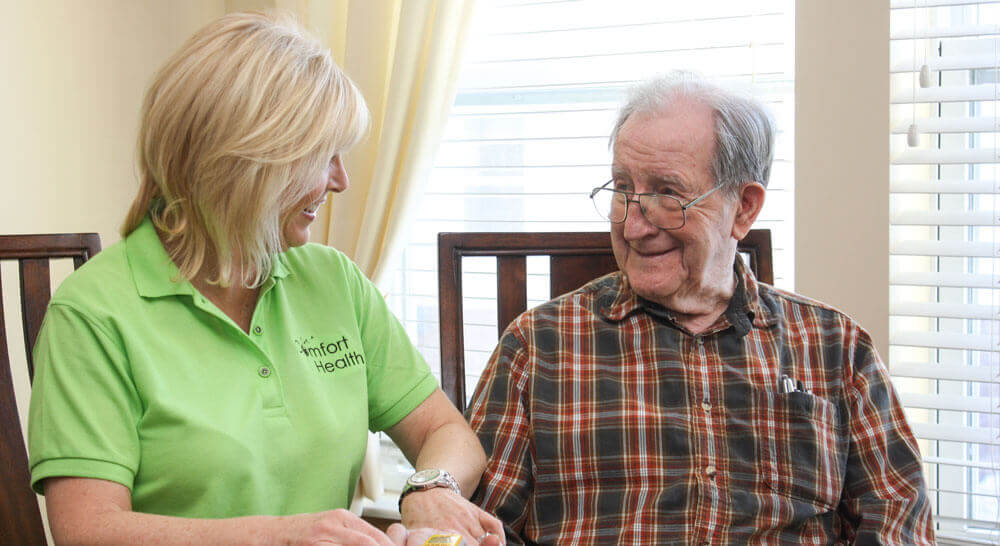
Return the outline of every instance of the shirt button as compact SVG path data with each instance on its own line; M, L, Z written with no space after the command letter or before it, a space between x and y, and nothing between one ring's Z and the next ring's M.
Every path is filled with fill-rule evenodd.
M717 470L713 465L710 465L705 468L705 473L708 477L713 478L715 477Z
M272 373L271 372L270 368L266 367L260 367L258 371L260 377L265 378L270 377L268 376Z
M255 326L252 331L253 331L253 333L257 335L261 335L263 331L262 327L260 326Z
M712 408L711 404L707 402L702 402L701 406L704 411L706 412L710 412Z

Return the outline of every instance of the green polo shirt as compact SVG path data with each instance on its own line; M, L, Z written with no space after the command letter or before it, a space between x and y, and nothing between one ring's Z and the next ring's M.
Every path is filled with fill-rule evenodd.
M52 299L35 347L36 370L29 416L29 446L33 488L41 493L40 480L56 476L99 478L120 483L130 488L135 511L189 517L231 517L254 514L284 515L348 507L360 469L369 431L390 428L428 397L436 387L436 380L377 290L343 254L326 246L307 244L276 256L272 275L263 286L248 335L186 281L174 282L178 274L148 219L133 234L97 255L62 283Z

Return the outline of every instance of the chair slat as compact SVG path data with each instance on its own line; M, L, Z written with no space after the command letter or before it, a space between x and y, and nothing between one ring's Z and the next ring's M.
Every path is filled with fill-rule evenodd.
M24 326L24 336L27 364L30 378L33 379L34 368L32 350L44 317L45 310L51 297L49 263L48 259L32 258L20 259L22 317Z
M463 325L463 313L461 297L462 291L462 262L461 257L454 247L439 242L439 305L441 376L442 389L456 407L462 410L465 404L464 351L464 333L461 327L455 328L450 325Z
M550 259L550 298L554 298L574 290L594 279L619 269L613 255L553 255Z
M4 490L0 497L0 543L6 544L45 545L46 541L40 512L35 493L30 488L30 474L27 455L18 416L18 412L11 370L9 365L0 366L0 418L4 424L0 428L0 454L4 455L0 470L0 484ZM2 358L7 359L7 354L5 350Z
M5 319L2 299L2 283L0 283L0 544L45 545L46 537L36 496L30 487L30 470L17 405L9 350L10 344L6 338ZM16 260L19 264L22 310L22 328L25 341L29 379L33 378L32 350L51 294L49 271L49 260L56 258L72 258L76 268L100 251L100 237L95 233L34 235L0 235L0 260Z
M527 306L526 267L526 256L497 256L497 282L498 338L516 317L525 311Z

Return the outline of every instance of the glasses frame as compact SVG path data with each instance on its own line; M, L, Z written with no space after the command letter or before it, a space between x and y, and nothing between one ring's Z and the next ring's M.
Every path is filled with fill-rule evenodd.
M627 219L631 203L635 203L639 206L640 212L646 221L660 229L667 230L683 228L686 224L686 210L691 207L697 204L722 187L721 185L717 185L708 191L697 197L685 204L676 196L652 192L642 193L630 192L606 187L613 183L613 179L594 189L590 192L590 197L594 205L600 216L612 223L617 224L624 223ZM645 196L652 197L665 197L676 201L680 207L682 214L682 222L679 226L671 227L662 227L650 220L642 203L640 198ZM597 208L597 203L594 199L597 194L602 191L607 191L620 194L625 197L625 213L621 221L613 221L606 215Z

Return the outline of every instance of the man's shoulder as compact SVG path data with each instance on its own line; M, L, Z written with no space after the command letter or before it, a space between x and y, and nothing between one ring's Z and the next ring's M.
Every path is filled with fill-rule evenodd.
M768 312L787 321L792 320L799 321L806 317L813 317L824 322L835 321L842 324L843 328L857 328L861 327L850 315L834 306L798 293L785 290L763 283L758 283L758 295L761 305L766 308Z

